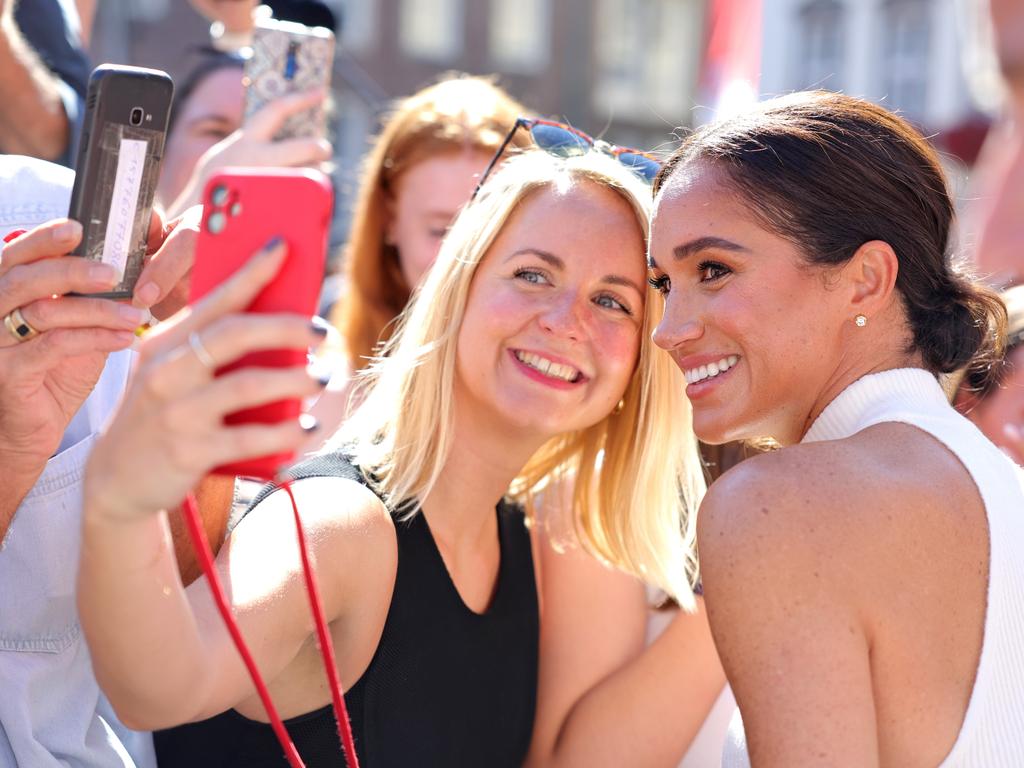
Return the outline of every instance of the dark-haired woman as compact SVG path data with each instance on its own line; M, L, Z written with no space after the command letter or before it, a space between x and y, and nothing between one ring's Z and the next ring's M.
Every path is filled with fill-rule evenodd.
M723 765L764 767L809 765L991 768L1024 764L1024 473L949 405L936 376L993 355L1007 318L998 297L974 284L952 267L949 246L953 208L936 155L906 123L877 106L837 94L803 93L770 101L748 114L699 130L686 141L660 175L651 241L652 280L665 294L667 311L654 337L685 373L697 436L711 443L771 436L783 449L743 461L714 484L702 503L699 536L704 590L713 633L742 715L734 721Z

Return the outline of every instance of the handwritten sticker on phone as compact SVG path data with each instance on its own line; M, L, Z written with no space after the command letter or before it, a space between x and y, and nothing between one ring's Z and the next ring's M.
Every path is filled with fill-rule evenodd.
M129 254L132 249L132 233L138 207L139 196L146 156L147 142L141 140L121 139L111 201L102 253L102 261L116 267L120 280L124 278Z

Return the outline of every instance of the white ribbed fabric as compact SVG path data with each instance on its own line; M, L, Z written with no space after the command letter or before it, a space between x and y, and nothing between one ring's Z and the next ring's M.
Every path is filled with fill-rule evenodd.
M996 448L976 427L952 408L933 374L919 369L899 369L868 375L853 383L825 408L801 442L843 439L877 423L892 422L908 423L934 436L956 455L975 481L985 506L989 527L990 553L988 596L983 645L972 694L958 738L940 768L1021 768L1024 764L1024 471ZM721 768L749 768L742 722L738 710L730 726Z

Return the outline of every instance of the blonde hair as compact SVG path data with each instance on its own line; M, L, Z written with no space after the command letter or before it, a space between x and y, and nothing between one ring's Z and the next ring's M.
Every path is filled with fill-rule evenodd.
M556 158L536 149L509 160L482 189L478 198L461 212L441 248L438 260L401 319L399 327L383 354L365 375L366 399L331 444L341 445L370 476L393 509L412 499L426 497L444 468L452 442L457 341L474 272L513 211L533 192L551 186L564 193L578 183L590 182L614 191L630 204L646 238L651 201L650 189L619 162L596 152L573 158ZM694 512L705 488L681 373L668 356L655 351L648 338L659 321L660 296L648 289L637 364L618 408L590 427L552 437L529 459L509 488L509 495L532 509L534 495L560 480L573 483L573 525L580 541L593 555L670 593L683 607L693 607L692 580L696 578Z
M348 356L354 368L363 368L380 343L388 338L394 320L408 302L411 293L400 268L397 250L384 242L387 223L386 201L400 175L418 162L445 152L472 150L494 153L524 108L488 78L453 75L400 101L387 118L365 161L362 179L354 209L350 234L344 255L346 294L333 313L332 321L342 335ZM528 138L520 137L524 145Z

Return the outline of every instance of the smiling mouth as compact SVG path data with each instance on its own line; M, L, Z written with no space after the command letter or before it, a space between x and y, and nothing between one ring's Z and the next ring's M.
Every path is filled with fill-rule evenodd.
M583 379L582 372L570 365L555 362L534 353L515 350L513 354L519 362L531 369L536 371L545 376L553 379L569 383L576 383Z
M693 384L710 379L734 367L740 358L735 355L729 355L716 363L714 362L694 368L684 370L684 375L688 384Z

